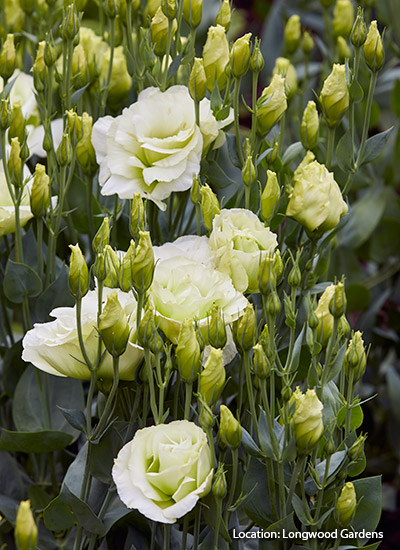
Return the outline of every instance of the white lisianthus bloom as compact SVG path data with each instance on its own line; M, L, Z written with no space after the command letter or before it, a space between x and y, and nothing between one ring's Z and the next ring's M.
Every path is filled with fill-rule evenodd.
M141 429L137 431L133 439L120 450L113 467L112 474L120 498L127 507L139 510L144 516L154 521L169 524L174 523L194 508L200 498L208 494L211 489L213 470L210 450L205 432L193 423L186 420L182 420Z
M260 262L269 257L274 251L278 244L276 235L267 228L254 213L246 209L223 209L213 220L213 228L210 236L209 245L218 270L230 276L236 289L242 292L258 292L258 273Z
M184 191L191 187L193 179L199 172L203 148L209 146L215 139L221 145L219 134L222 127L232 122L231 116L223 121L217 122L211 113L208 100L203 100L200 107L200 128L196 125L193 101L186 86L173 86L164 92L152 87L146 89L139 94L138 101L123 111L121 115L115 118L108 116L100 118L93 126L92 141L100 168L99 179L103 195L117 194L122 199L131 198L136 193L155 202L161 209L167 208L163 202L173 191Z
M9 190L4 172L3 164L0 160L0 236L15 232L15 208ZM25 186L19 208L20 227L23 227L33 216L30 206L30 200L28 186ZM28 178L30 174L28 168L24 165L24 179Z
M231 323L242 315L248 303L246 298L235 289L230 278L226 275L197 261L184 256L175 256L160 261L156 264L153 282L149 292L160 327L166 335L173 343L177 343L182 322L186 319L192 319L196 321L199 328L206 334L210 313L214 304L220 307L226 324Z
M153 246L153 249L156 261L168 259L178 256L183 256L189 259L194 260L209 267L215 267L211 257L209 245L209 240L207 236L187 235L180 237L173 242L167 242L160 246Z
M45 323L36 323L34 328L28 331L23 340L23 351L22 358L36 367L48 373L60 376L76 378L84 380L90 379L90 372L84 361L79 344L76 322L76 306L55 308L50 314L56 320ZM89 359L93 364L97 357L99 337L97 329L97 306L98 294L96 289L88 292L82 300L82 311L81 316L82 334L86 352ZM125 352L119 358L119 376L121 380L133 380L135 371L143 356L142 348L131 342ZM117 292L119 301L127 315L129 324L132 330L130 338L132 339L136 320L136 303L131 293L125 293L119 290L104 287L103 292L103 304L110 293ZM113 363L112 356L106 351L97 372L97 378L102 379L113 379Z

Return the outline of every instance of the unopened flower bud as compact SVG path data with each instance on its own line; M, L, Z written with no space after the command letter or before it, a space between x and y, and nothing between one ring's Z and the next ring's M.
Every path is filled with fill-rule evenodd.
M337 523L343 528L347 527L351 522L354 516L355 511L357 503L356 498L356 494L354 486L352 482L347 482L343 488L338 499L336 503L335 508L334 516Z
M275 65L273 70L273 74L278 74L282 76L285 80L285 88L286 96L288 100L292 99L295 94L296 94L298 87L297 75L295 67L291 64L289 59L282 57L278 57L275 62Z
M150 286L152 282L155 262L154 257L154 253L150 236L150 233L146 231L139 231L139 240L135 250L135 255L133 261L133 272L132 283L137 292L144 293Z
M3 98L0 102L0 130L5 132L8 128L11 122L11 115L9 103L9 99L7 98L8 99Z
M198 401L199 399L199 421L203 429L207 431L213 427L215 423L215 417L211 409L203 399L199 395Z
M350 40L355 48L360 48L365 42L367 34L367 30L363 15L363 10L359 7L357 12L357 16L351 32Z
M276 212L278 208L280 197L280 188L277 177L276 173L268 169L267 174L267 181L264 189L261 196L261 211L263 219L267 222L273 217Z
M82 126L82 117L77 114L73 109L66 111L68 132L75 143L81 138L83 133Z
M342 36L347 39L352 29L354 21L354 9L351 0L337 0L333 12L333 29L335 37Z
M30 196L31 211L37 218L43 217L46 213L50 203L49 177L46 173L45 166L38 163L35 167L35 171Z
M335 293L335 286L336 285L332 284L325 289L318 302L317 307L314 312L318 319L318 324L316 328L317 332L317 339L324 347L327 343L332 333L333 327L333 323L334 319L330 311L329 305L331 300Z
M384 58L384 51L381 37L377 27L377 21L371 21L371 22L365 43L364 44L364 55L367 66L369 67L371 71L375 72L379 71L383 64Z
M346 351L344 363L347 377L349 378L351 372L353 376L353 382L358 381L363 375L365 371L366 365L366 355L364 346L364 342L362 338L362 333L358 330L353 336L349 343L348 347Z
M313 101L309 101L304 111L301 124L301 140L303 147L307 150L313 150L318 142L319 126L319 118L316 103Z
M219 25L209 27L205 44L203 48L203 61L206 77L208 90L212 92L216 84L220 92L223 90L227 81L227 76L225 69L229 61L229 47L225 32L225 28Z
M72 151L70 141L69 133L63 132L61 142L57 150L57 161L60 166L65 166L71 163L72 155Z
M284 48L286 53L290 54L294 53L297 49L300 43L301 37L301 31L300 16L296 14L290 17L287 22L284 31Z
M267 298L266 307L267 312L272 316L270 317L276 317L279 313L281 309L281 302L277 293L276 290L272 290L269 294Z
M215 21L215 25L220 25L224 27L226 31L228 31L230 26L231 20L231 8L230 1L228 0L223 0L222 4L221 5Z
M71 294L77 299L80 299L84 297L88 291L89 281L89 275L88 268L78 243L75 245L70 245L71 253L69 275L69 286Z
M107 244L104 248L104 262L106 274L104 281L104 285L110 288L119 288L120 259L118 255L115 250L113 250L111 246Z
M22 186L22 170L21 153L21 149L20 144L18 138L11 138L11 149L8 160L8 169L10 177L13 183L17 187Z
M94 252L97 253L102 252L104 248L109 242L110 233L109 218L105 217L102 223L93 240L92 245Z
M289 273L288 277L288 281L289 285L293 288L297 288L301 286L302 277L300 269L298 264L297 261L295 261L291 270Z
M145 218L143 200L140 193L135 193L133 197L131 210L130 217L130 228L129 226L131 236L136 240L138 240L140 231L144 231L145 227Z
M85 175L92 175L97 170L96 155L91 141L93 120L91 116L84 112L82 116L82 135L76 146L76 157Z
M345 314L347 301L343 282L340 282L334 285L334 290L333 294L329 303L329 311L333 316L333 317L338 319Z
M215 404L224 386L226 378L226 374L222 357L222 350L211 347L210 354L200 375L199 380L199 393L205 402L211 406Z
M191 96L193 100L199 102L205 97L207 84L206 75L203 63L203 59L195 57L192 69L189 80L189 91Z
M311 35L307 30L303 34L301 45L303 52L308 57L314 48L314 41Z
M202 18L202 14L203 0L183 0L183 16L186 23L193 29L197 28L200 23Z
M151 35L152 41L154 45L155 53L159 56L164 56L166 50L169 22L168 18L165 15L160 7L156 12L156 13L151 21L150 29L151 27ZM172 27L172 35L176 34L177 24L176 20L173 20Z
M57 53L52 38L47 37L46 40L44 48L44 61L47 67L50 67L56 62L57 58Z
M285 89L285 80L282 76L275 74L272 79L270 85L264 89L260 97L257 102L256 116L257 120L257 130L260 135L264 136L277 124L287 109L287 103Z
M348 451L348 455L350 459L354 461L358 460L363 456L364 452L364 444L366 439L366 435L360 435L355 442L350 448Z
M190 197L193 204L196 205L200 203L200 185L198 177L194 176L190 193Z
M253 52L250 59L250 68L252 72L257 73L261 72L264 66L264 59L260 49L260 42L256 37Z
M93 269L93 273L95 277L98 281L104 281L106 276L105 260L105 256L103 252L98 252L100 253L97 253Z
M230 55L231 63L231 69L232 73L235 78L240 78L244 76L247 72L249 66L250 58L250 49L249 42L251 37L251 33L248 33L236 40L233 45Z
M292 430L295 436L297 451L302 454L306 453L313 449L318 442L324 431L324 427L322 417L323 405L317 396L315 390L309 388L304 395L298 387L291 398L295 404L295 409L291 421Z
M341 63L345 63L346 59L350 59L352 54L349 46L345 38L341 36L340 35L337 39L337 46L339 62Z
M268 360L264 350L262 344L258 343L253 347L253 370L257 377L261 379L265 379L269 377L270 371Z
M9 139L16 137L22 145L25 140L25 128L26 122L22 110L22 108L19 102L14 102L12 109L12 115L11 122L8 135Z
M154 316L154 312L152 307L147 307L141 320L140 327L139 325L138 342L145 348L150 349L153 353L157 353L161 351L163 347L163 342L159 333L157 329L156 321Z
M125 255L121 260L119 278L119 285L122 291L129 292L133 287L133 281L132 283L133 275L133 260L135 252L135 244L133 240L131 240L130 245Z
M230 447L234 449L238 448L240 444L242 435L242 430L241 426L239 422L233 415L229 408L224 405L221 405L220 410L220 423L219 436L224 443Z
M177 10L176 1L177 0L161 0L161 8L164 14L167 18L171 20L175 18Z
M257 175L257 172L255 167L251 156L248 156L243 166L242 171L242 179L244 184L248 187L249 187L253 184L256 179Z
M20 502L17 513L14 535L17 550L35 550L36 546L38 531L31 509L31 505L29 500Z
M33 12L34 8L34 4L35 4L34 0L19 0L19 3L24 12L28 15L31 15Z
M201 209L203 220L204 225L207 230L211 232L214 217L220 213L220 209L219 204L217 197L210 187L206 184L207 185L202 186L200 190Z
M104 0L104 7L106 15L111 19L112 19L116 18L119 13L120 9L120 0Z
M349 93L346 80L345 65L334 64L332 71L324 82L320 95L320 100L322 107L324 116L329 127L335 127L340 121L349 106Z
M8 34L3 44L0 54L0 75L6 82L14 72L16 56L16 51L14 43L14 34Z
M67 6L65 11L62 28L62 38L65 40L73 40L78 33L80 24L78 15L75 4L74 2Z
M283 270L283 265L279 249L273 255L269 255L260 262L258 272L258 284L261 294L266 294L273 289L279 284L280 280Z
M211 310L210 318L207 329L207 338L208 342L212 347L217 348L224 348L226 344L227 340L226 329L224 321L221 310L217 305L214 305Z
M241 354L248 351L253 347L256 335L257 323L255 312L252 304L249 302L243 314L240 318L233 322L232 328L234 343Z
M125 352L129 337L129 326L127 316L119 301L117 292L113 292L107 296L107 301L100 316L99 331L108 352L115 357L122 355Z
M227 493L227 484L224 469L223 471L224 464L220 463L217 470L214 475L214 479L212 487L212 492L215 498L219 500L223 500Z
M182 323L178 339L178 343L175 352L179 372L183 381L188 384L192 383L196 380L201 368L201 355L200 346L196 334L194 324L192 319L186 319Z

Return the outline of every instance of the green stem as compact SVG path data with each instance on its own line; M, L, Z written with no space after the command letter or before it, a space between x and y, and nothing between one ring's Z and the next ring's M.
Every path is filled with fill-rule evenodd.
M354 371L351 369L349 373L348 382L347 395L346 404L346 408L345 431L345 438L349 435L350 431L351 415L351 406L353 399L354 390L353 386L354 376Z
M221 521L222 503L222 499L221 499L217 497L216 500L216 518L214 534L213 549L215 550L219 550L218 546L218 542L220 526Z
M146 368L147 380L149 386L150 394L150 403L153 416L155 423L157 424L159 423L158 410L155 393L155 389L153 371L152 363L151 362L150 351L148 347L144 347L145 359L145 364Z
M286 502L286 513L289 514L292 504L292 499L295 492L296 487L299 475L303 468L306 459L306 455L302 455L304 456L299 457L295 463L289 488L288 496Z
M167 87L168 81L168 76L169 64L168 64L172 41L172 28L173 22L172 20L168 18L168 22L167 41L165 54L166 55L162 58L165 59L165 67L164 71L163 78L162 90L165 91Z
M115 26L116 22L115 18L109 18L110 26L110 57L107 75L106 83L101 95L100 112L100 117L104 116L111 79L113 64L115 45Z
M94 431L91 437L91 441L96 441L102 434L109 420L109 417L115 404L115 398L119 383L119 357L113 357L113 381L110 393L109 394L102 414L100 418L99 422Z
M245 370L246 384L251 414L252 418L252 422L255 427L255 430L258 438L258 420L255 406L255 402L252 382L250 368L250 359L248 351L244 351L243 355L243 359Z
M234 121L236 141L238 155L241 167L243 166L243 155L240 136L239 113L239 102L240 86L241 78L235 78L234 89L233 101L234 113Z
M199 202L195 204L196 214L196 227L197 235L200 236L201 234L201 207Z
M139 330L144 302L145 294L141 292L138 292L137 297L137 302L136 323L136 342L138 342L139 334Z
M111 237L111 241L114 246L116 246L117 242L117 219L119 208L119 201L118 194L115 194L114 201L113 215L112 217L113 221L112 224Z
M181 545L182 550L186 550L187 542L187 536L189 524L189 518L187 514L184 518L183 524L182 537L182 547Z
M283 461L279 461L278 464L278 484L279 492L280 514L280 518L286 517L285 516L285 492L284 469L284 465Z
M184 418L185 420L189 420L190 412L190 408L192 396L193 383L185 383L185 401Z
M251 186L249 185L245 185L245 207L246 209L250 209L250 202L251 190Z
M332 332L330 336L326 353L325 358L324 366L319 386L321 389L325 386L327 378L329 374L331 360L334 347L336 340L337 333L339 324L339 319L334 318Z
M256 146L256 130L257 122L256 118L257 114L257 96L258 76L259 72L253 72L252 77L252 114L251 137L251 146L254 153Z
M229 518L231 513L229 509L234 501L235 492L236 488L238 472L238 449L232 449L232 475L230 488L227 502L225 512L224 519L226 527L229 529Z
M170 525L166 525L165 523L164 528L164 533L163 550L169 550L170 548L170 539L171 529Z
M193 545L192 550L198 550L199 537L200 533L201 519L201 508L199 503L196 507L195 513L194 532L193 541Z
M286 113L284 113L280 121L280 127L278 139L278 148L277 152L280 157L282 154L284 141L284 137L286 121Z
M87 366L90 371L92 371L93 367L91 362L87 354L83 338L82 331L81 317L82 307L82 298L80 297L76 299L76 318L78 338L79 343L81 352Z
M38 266L38 274L40 278L41 279L42 279L43 273L43 219L39 217L36 221L37 229L37 244Z
M327 152L326 159L326 166L330 171L331 167L331 166L334 148L336 127L329 127L328 132Z

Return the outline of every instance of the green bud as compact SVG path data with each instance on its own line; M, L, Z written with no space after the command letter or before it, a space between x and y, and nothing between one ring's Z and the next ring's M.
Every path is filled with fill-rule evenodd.
M153 309L149 306L145 308L145 312L141 320L139 328L138 340L143 347L149 349L155 354L161 352L164 347L164 343L158 331Z
M198 398L199 402L199 421L202 427L206 431L212 429L215 423L215 417L212 411L209 406L203 400L200 395Z
M73 109L66 111L68 132L75 143L81 138L83 134L82 123L82 117L77 114Z
M279 282L283 271L283 265L279 249L274 254L267 257L260 262L258 273L258 284L261 294L266 294L274 289Z
M257 171L255 167L251 156L248 156L243 166L242 171L242 179L244 184L248 187L249 187L253 184L256 179L257 175Z
M15 542L17 550L35 550L37 541L38 530L31 510L31 505L29 500L20 502L17 513L14 535Z
M253 370L256 375L259 379L267 379L270 373L270 369L267 357L263 348L262 344L258 343L253 347Z
M324 82L320 95L320 100L324 116L329 127L335 127L340 121L349 106L349 94L345 71L345 65L334 64L332 71Z
M105 217L101 225L94 238L92 243L92 247L95 253L102 252L105 246L109 243L110 233L109 218Z
M140 193L135 193L133 197L131 210L130 215L130 225L129 227L131 236L137 241L139 237L139 232L145 230L145 217L143 201Z
M337 523L343 528L347 527L351 522L354 516L355 511L357 503L356 498L356 494L354 486L352 482L347 482L342 490L335 506L334 516Z
M243 314L240 318L233 322L232 328L234 343L241 354L249 350L253 347L256 335L257 325L256 317L253 306L249 301Z
M358 331L354 333L346 351L344 363L346 375L349 379L351 371L353 374L353 382L355 382L362 378L365 371L366 365L366 355L364 346L364 342L362 338L362 333Z
M71 294L77 299L83 298L88 293L89 279L89 275L88 268L83 255L78 244L74 245L68 245L71 250L69 277L69 286Z
M345 63L346 59L351 59L352 54L349 46L345 38L341 36L340 35L337 39L337 46L339 62L341 63Z
M329 311L333 316L333 317L338 319L345 314L347 301L343 282L340 282L335 285L333 294L329 303Z
M152 42L153 42L156 55L160 56L164 56L167 44L169 21L165 15L160 7L159 7L151 21L151 26L150 24ZM174 35L177 28L177 24L176 20L173 20L172 27L172 35Z
M133 287L133 260L135 253L135 244L133 240L131 240L130 245L126 253L121 262L120 266L119 285L121 289L125 292L129 292Z
M252 72L257 73L261 72L264 66L264 59L262 54L260 50L260 42L256 37L255 42L254 49L252 55L250 59L250 68Z
M193 29L197 28L200 23L202 18L202 14L203 0L183 0L183 16L186 23Z
M106 276L104 280L104 285L110 288L119 288L119 279L120 265L121 263L118 255L115 250L113 250L111 246L107 244L104 248L104 260L105 264Z
M117 357L121 355L125 352L128 343L129 335L129 326L127 316L119 301L117 292L112 292L108 297L102 313L100 316L99 331L107 350L113 357Z
M93 271L95 278L99 281L104 281L106 277L105 257L103 252L99 252L101 253L97 253L94 265Z
M293 262L293 266L288 276L288 282L291 287L296 289L296 288L300 287L302 279L301 271L300 270L297 259Z
M227 493L227 485L226 480L225 473L223 469L224 465L221 463L219 463L217 470L214 475L214 479L212 487L212 492L215 498L219 500L223 500Z
M164 14L167 18L171 20L175 18L177 10L176 0L161 0L161 8Z
M333 29L335 37L342 36L347 39L349 36L353 26L354 20L354 9L351 0L337 0L333 12Z
M259 342L261 344L264 351L268 359L272 360L274 357L275 353L275 349L273 345L271 345L270 337L269 332L268 326L269 325L265 324L262 331L260 335Z
M222 0L224 1L220 4L220 8L215 21L215 25L220 25L224 27L226 31L228 31L230 26L231 20L231 8L230 1L228 0Z
M304 395L298 387L289 401L289 404L295 403L295 409L291 421L292 430L295 436L297 449L300 454L311 451L316 445L323 434L324 428L322 417L323 405L317 396L315 390L308 389Z
M199 204L200 200L200 184L199 179L195 176L194 175L193 180L190 195L191 200L194 205L195 205Z
M57 54L52 37L49 37L47 34L44 49L44 60L45 64L47 67L51 67L56 62L57 58Z
M207 230L211 232L214 217L220 213L220 209L218 200L216 195L207 184L202 186L200 190L201 209L203 220L204 225Z
M16 137L11 139L11 150L9 156L7 165L9 174L13 184L16 187L22 187L22 173L21 150L19 141Z
M120 8L120 0L104 0L104 9L106 14L110 19L114 19L119 14Z
M239 422L233 415L229 408L224 405L221 405L220 410L220 423L219 436L223 443L233 449L237 449L240 445L242 436L242 430L241 426Z
M325 8L328 8L332 6L335 2L335 0L319 0L321 5Z
M367 66L369 67L371 71L375 72L379 71L383 64L384 58L384 51L381 37L379 32L377 28L377 21L373 20L370 25L370 26L364 46L364 55Z
M19 3L24 12L28 15L31 15L33 12L34 8L34 4L35 4L34 0L19 0Z
M15 67L16 55L16 51L14 43L14 34L7 34L6 40L4 42L0 54L0 75L6 82L14 71Z
M277 293L276 290L272 290L268 295L266 303L266 309L269 314L274 318L278 315L281 309L281 302Z
M261 195L261 212L263 219L267 222L274 216L278 209L280 197L281 192L276 173L268 169L267 174L267 179L265 187Z
M287 99L289 100L293 98L297 91L298 87L297 75L295 67L290 63L290 60L284 57L278 57L275 62L275 65L273 70L273 74L278 74L282 76L285 80L285 90Z
M4 132L7 130L11 122L11 114L9 104L9 99L7 98L8 99L3 98L0 102L0 130Z
M251 33L247 33L235 41L232 47L230 55L231 65L231 72L235 78L240 78L244 76L247 72L249 67L250 57L250 49L249 42L251 37Z
M75 3L70 3L65 10L64 15L62 29L62 36L63 40L73 40L76 35L78 34L80 25L79 19L76 8Z
M191 73L189 79L189 91L191 96L194 101L200 102L205 96L207 83L205 69L204 71L203 59L195 57Z
M290 54L294 53L300 45L301 35L301 31L300 16L296 14L290 17L287 22L284 31L284 48L287 53Z
M47 69L44 58L44 55L46 43L45 41L41 41L38 43L35 60L32 69L34 77L34 84L37 91L44 91L44 86L45 76L47 73Z
M76 146L76 156L84 174L89 176L94 174L97 169L96 157L93 145L91 140L93 120L85 111L82 116L82 135Z
M178 339L178 343L175 352L179 372L184 382L188 384L192 384L196 380L201 368L201 355L200 346L196 334L194 324L192 319L185 319L182 323Z
M132 283L137 292L143 293L148 290L153 280L154 266L155 262L150 233L146 231L140 231L138 244L135 250L135 254L132 265L133 270Z
M257 132L262 136L266 135L281 119L287 108L287 104L285 88L285 80L282 76L275 74L272 78L270 85L264 89L260 97L257 102L256 110L257 128Z
M60 166L65 166L71 163L72 157L72 151L70 141L69 133L63 132L61 142L57 150L57 161Z
M319 127L319 118L316 103L313 101L309 101L304 111L301 124L301 140L303 147L307 150L312 150L315 148L318 141Z
M210 354L205 364L205 366L199 377L199 393L204 401L209 405L213 406L217 400L224 386L226 378L226 374L222 357L222 350L211 347Z
M350 448L348 451L348 455L350 459L354 461L358 460L363 456L364 452L364 444L366 439L366 435L360 435L355 442Z
M301 44L302 49L305 56L309 56L312 51L314 48L314 41L311 35L308 31L303 32L303 36Z
M30 194L30 200L31 210L35 217L39 218L45 216L50 203L49 177L46 173L46 167L38 163L36 164L34 177Z
M216 305L214 305L211 310L210 318L207 329L207 338L208 342L212 347L217 348L224 348L226 344L227 340L226 329L224 321L221 310L221 308Z
M367 30L363 14L363 10L359 7L357 11L357 16L354 24L352 29L350 38L352 43L355 48L360 48L365 42L367 34Z
M203 48L203 61L207 82L207 87L210 93L213 91L216 84L220 92L225 88L227 81L227 77L226 68L229 62L229 46L224 27L220 25L217 25L213 27L209 27L206 41Z
M22 145L25 141L25 130L26 122L22 110L21 105L17 102L13 104L12 111L12 115L11 122L8 135L9 139L16 137Z

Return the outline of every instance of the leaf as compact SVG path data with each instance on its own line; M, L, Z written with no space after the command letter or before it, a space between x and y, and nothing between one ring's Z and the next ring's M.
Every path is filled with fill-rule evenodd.
M329 373L327 377L326 382L328 382L334 379L340 372L343 366L345 354L347 349L347 343L343 344L338 353L333 364L330 368ZM327 368L327 365L324 367Z
M330 460L328 471L327 481L331 476L335 475L340 468L347 455L347 451L339 451L332 454ZM325 475L326 463L326 458L316 466L316 470L319 476L320 483L322 483Z
M351 431L358 428L362 425L363 419L364 417L362 409L360 405L356 405L351 408L350 425L350 429ZM344 427L346 419L346 408L344 405L339 411L337 418L337 422L339 427Z
M77 409L67 409L60 406L57 406L67 421L71 426L77 430L84 432L86 431L86 419L84 414L81 410Z
M238 168L241 168L241 166L238 154L236 142L236 138L234 134L227 133L226 135L228 151L230 159L233 165Z
M105 528L101 520L96 515L88 504L68 490L67 486L63 486L62 491L61 501L70 507L78 524L91 533L102 536L105 532Z
M300 154L304 154L304 150L303 146L301 142L296 142L292 144L285 150L285 151L282 157L282 161L283 165L290 165Z
M11 348L7 349L3 360L2 371L2 381L4 390L9 397L13 397L18 382L27 366L27 363L21 359L22 351L22 340L18 340Z
M90 83L88 83L74 92L71 97L71 103L72 105L76 105L82 96L85 90L88 88L89 84Z
M75 523L75 519L73 514L70 508L66 504L62 502L60 496L58 496L50 502L44 511L44 521L45 525L49 530L53 531L58 532L71 528Z
M357 80L354 79L349 88L350 96L354 103L358 103L362 101L364 96L364 92L362 87Z
M294 522L294 514L292 511L291 514L279 520L275 523L271 525L265 530L269 532L273 532L278 533L278 539L270 539L264 538L260 539L259 544L259 550L280 550L281 544L280 537L284 529L286 533L297 533L298 530Z
M252 456L259 458L263 457L263 455L261 451L245 428L242 427L242 443L246 451Z
M292 505L295 511L297 516L303 525L309 525L310 523L307 517L303 504L303 502L298 495L294 494L292 500Z
M356 249L368 239L375 230L381 218L385 208L385 193L383 187L373 187L364 194L361 199L357 201L349 213L344 219L348 218L347 223L343 229L338 235L339 244L346 248Z
M167 79L170 80L177 72L180 66L181 59L182 55L182 51L178 56L174 58L172 62L169 66L168 70Z
M272 458L277 458L274 454L271 438L271 434L270 434L267 422L265 410L261 410L258 427L259 429L259 443L263 451L267 457Z
M291 362L288 368L285 372L288 373L292 373L297 371L299 365L301 352L306 326L306 324L304 324L301 331L296 339L294 344L292 357Z
M335 159L340 169L346 172L348 172L353 160L353 144L351 136L351 133L347 130L340 139L336 148L335 155Z
M379 157L385 148L388 141L393 130L393 125L392 127L383 132L380 133L373 136L366 141L365 147L359 166L366 164L374 160Z
M51 320L49 313L52 310L57 307L66 307L74 305L74 300L69 291L68 278L68 271L66 266L62 265L60 272L55 280L37 299L35 305L35 312L40 322L47 322Z
M14 262L13 260L9 259L6 267L3 286L5 296L12 302L18 304L23 302L24 297L29 296L37 296L42 291L42 283L36 272L28 265L21 263Z
M0 438L0 450L13 451L28 453L39 453L50 452L63 449L69 445L72 441L72 436L64 432L53 430L45 430L34 432L10 431L2 427Z
M263 463L256 459L252 458L245 474L242 487L243 492L252 494L251 498L245 501L243 508L247 515L259 526L264 529L270 526L273 520L272 519L267 479L267 474L266 467Z
M361 531L364 529L367 531L375 531L378 525L380 519L382 508L382 488L381 475L362 479L360 479L353 481L356 493L358 505L357 506L355 516L351 524L355 531ZM358 539L361 544L366 543L369 539Z

